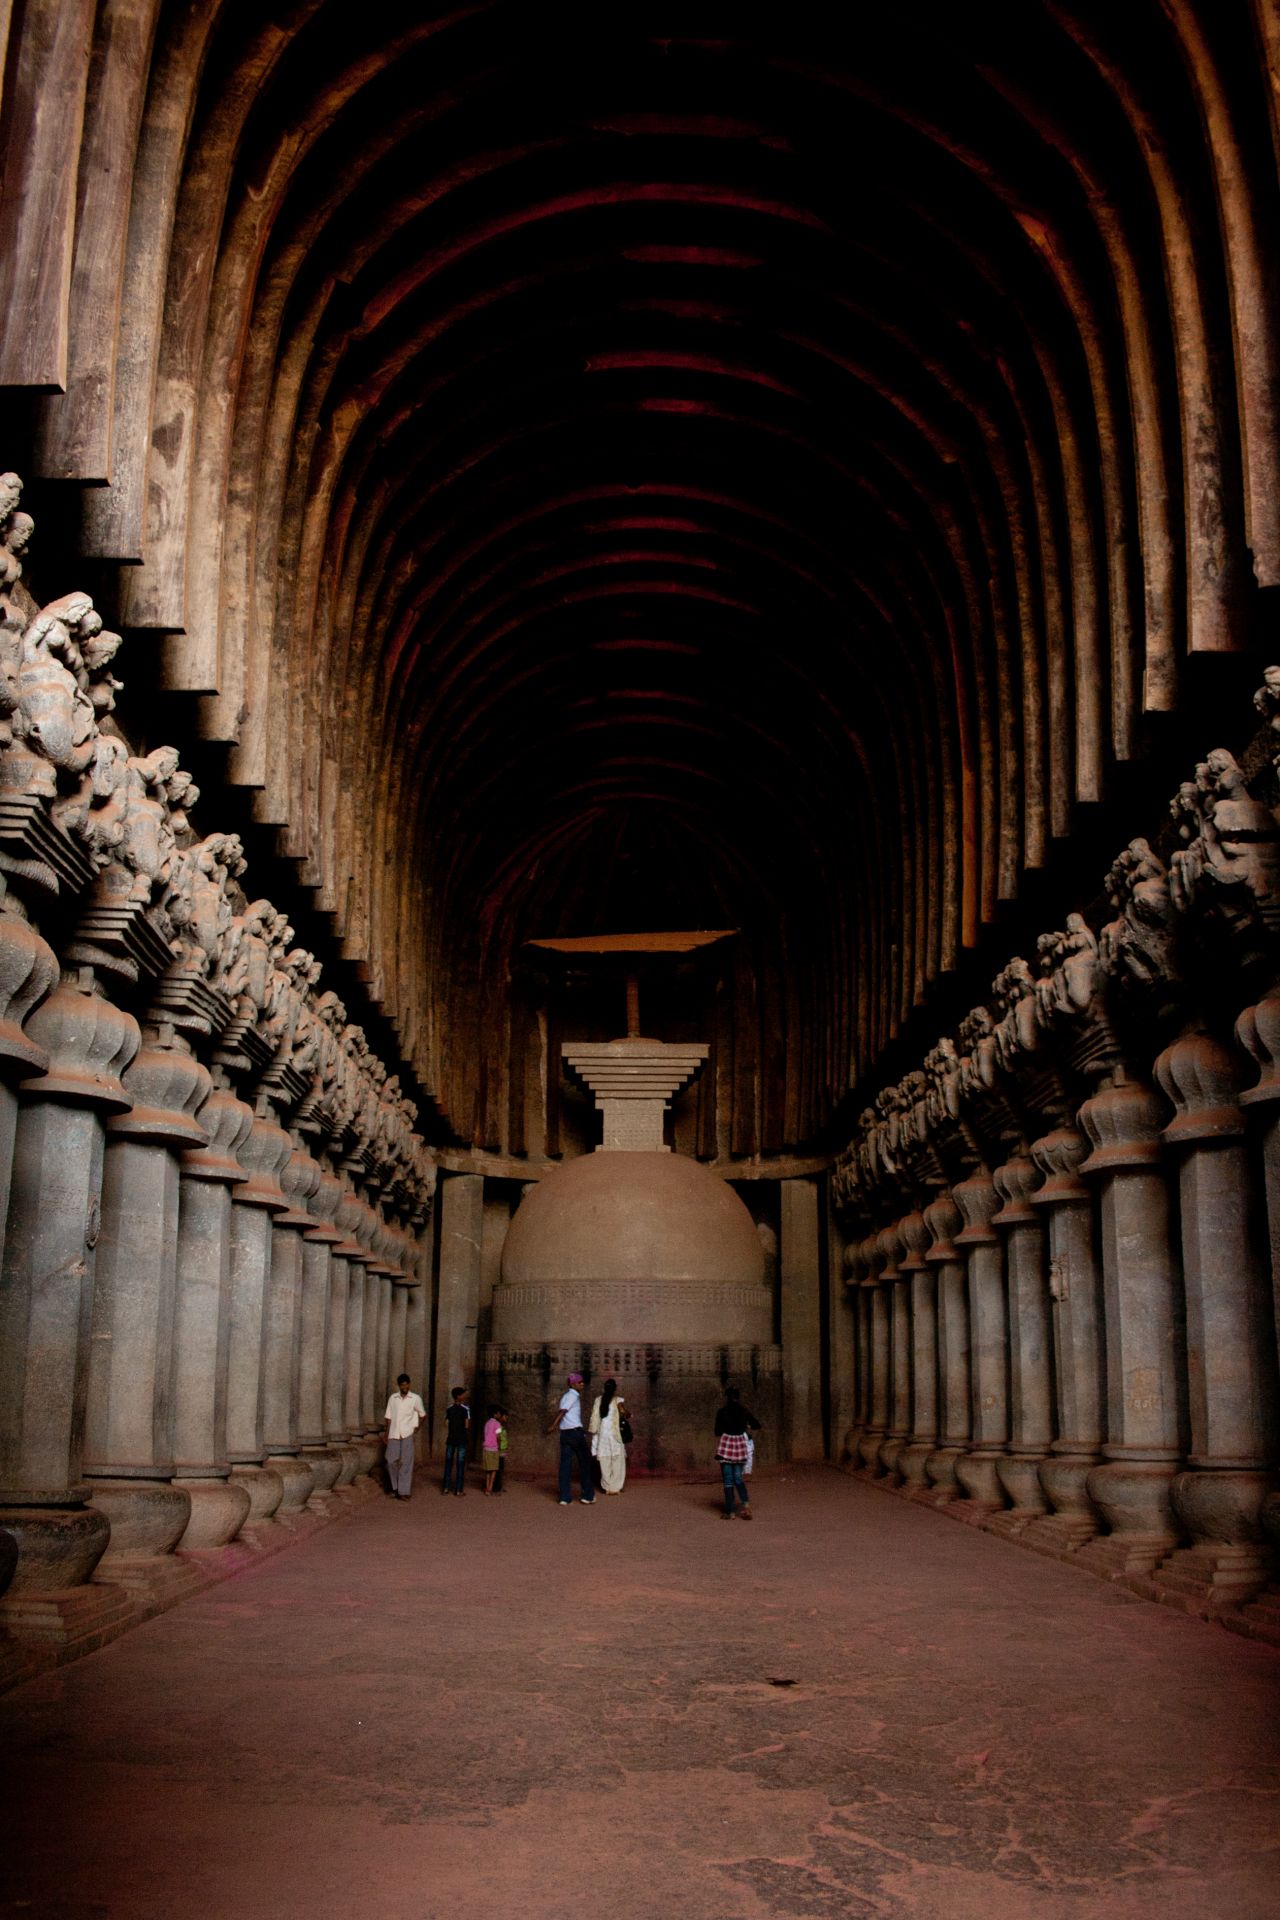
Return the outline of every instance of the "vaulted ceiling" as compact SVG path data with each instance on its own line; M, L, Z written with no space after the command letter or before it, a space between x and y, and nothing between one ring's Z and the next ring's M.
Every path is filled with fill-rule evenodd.
M5 76L1 378L34 393L27 471L64 482L77 545L127 629L157 633L164 687L185 695L360 971L455 1135L504 1148L527 1044L508 985L529 936L684 925L742 928L722 1041L764 1086L729 1117L738 1152L812 1139L910 1015L1143 748L1148 717L1176 710L1189 657L1248 646L1258 588L1280 584L1277 393L1275 14L1268 0L1026 0L848 9L640 0L634 5L244 3L225 0L25 0Z

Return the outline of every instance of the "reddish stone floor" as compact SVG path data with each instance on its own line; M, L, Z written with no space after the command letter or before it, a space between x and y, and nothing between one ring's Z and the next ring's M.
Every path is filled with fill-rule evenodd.
M817 1471L762 1478L755 1523L718 1521L710 1485L641 1484L591 1510L559 1510L546 1486L518 1482L504 1500L447 1500L421 1484L410 1506L385 1501L0 1702L0 1747L11 1765L2 1911L58 1920L455 1920L755 1920L919 1916L926 1920L1274 1920L1280 1912L1278 1655L834 1474Z

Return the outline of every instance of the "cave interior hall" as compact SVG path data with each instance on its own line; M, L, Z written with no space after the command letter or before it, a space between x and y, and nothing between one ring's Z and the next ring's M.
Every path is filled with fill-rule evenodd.
M555 1467L545 1429L569 1373L619 1381L632 1420L632 1495L717 1479L711 1423L730 1384L760 1417L759 1486L817 1473L833 1502L899 1501L901 1524L1000 1570L1025 1560L1245 1658L1280 1644L1277 1295L1280 1255L1280 24L1275 0L917 0L909 7L396 0L2 0L0 120L0 1680L59 1687L194 1609L393 1516L378 1502L384 1404L402 1368L425 1399L417 1485L434 1491L450 1388L507 1408L525 1473Z

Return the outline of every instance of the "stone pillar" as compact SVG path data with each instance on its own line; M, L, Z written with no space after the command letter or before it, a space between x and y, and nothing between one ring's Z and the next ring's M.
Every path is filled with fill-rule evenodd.
M892 1486L899 1483L898 1459L909 1438L911 1419L911 1381L910 1276L903 1273L899 1263L904 1251L898 1222L880 1232L880 1246L884 1260L883 1279L888 1291L889 1332L889 1424L879 1450L880 1467Z
M1080 1550L1081 1562L1111 1576L1148 1571L1175 1546L1179 1529L1170 1504L1170 1484L1185 1448L1185 1373L1176 1270L1170 1244L1169 1199L1159 1138L1168 1112L1159 1094L1147 1084L1119 1074L1082 1106L1078 1120L1093 1149L1080 1172L1099 1182L1106 1339L1107 1435L1102 1464L1087 1474L1087 1494L1109 1525L1109 1536L1088 1541Z
M991 1222L1001 1202L990 1173L981 1168L952 1190L965 1224L955 1243L965 1257L969 1311L971 1381L972 1444L968 1453L956 1461L956 1476L966 1495L965 1517L1000 1511L1005 1501L997 1464L1006 1450L1009 1432L1008 1397L1008 1321L1002 1250Z
M869 1295L868 1392L870 1417L859 1444L859 1458L868 1477L876 1477L881 1473L880 1446L890 1424L891 1386L891 1338L889 1289L880 1273L884 1256L878 1233L860 1244L859 1257L867 1277L862 1283Z
M911 1397L911 1428L909 1438L898 1458L898 1467L909 1498L929 1497L927 1463L938 1442L938 1326L936 1273L927 1260L932 1237L922 1211L909 1214L901 1223L900 1234L907 1253L899 1268L910 1289Z
M250 1493L251 1510L241 1534L257 1546L273 1538L264 1530L279 1508L284 1494L283 1476L265 1465L264 1402L264 1359L267 1296L272 1253L272 1214L288 1206L279 1179L293 1148L288 1136L274 1121L263 1104L238 1152L246 1171L246 1180L232 1190L231 1241L231 1303L227 1386L227 1442L233 1475Z
M1237 1039L1258 1064L1258 1082L1240 1094L1240 1101L1259 1125L1267 1216L1267 1231L1276 1332L1280 1340L1280 986L1276 986L1255 1006L1245 1010L1236 1024ZM1266 1495L1259 1515L1274 1549L1280 1549L1280 1489Z
M364 1274L365 1300L362 1339L360 1396L360 1415L365 1441L377 1444L378 1430L375 1425L378 1409L376 1404L378 1360L379 1320L383 1279L371 1257ZM377 1464L375 1456L367 1470L372 1470Z
M58 958L10 902L0 909L0 1257L2 1261L19 1099L15 1084L26 1077L42 1073L48 1065L48 1054L23 1033L23 1021L58 978ZM26 1676L28 1660L20 1645L0 1628L0 1687ZM0 1597L8 1590L17 1562L17 1546L12 1536L0 1527ZM0 1390L9 1379L16 1360L0 1344ZM0 1329L5 1326L5 1308L0 1304ZM17 1365L25 1365L25 1354L17 1358Z
M300 1316L298 1387L298 1455L311 1470L313 1486L307 1503L313 1511L328 1513L336 1509L331 1497L345 1462L341 1450L330 1444L326 1400L330 1390L331 1351L329 1341L337 1329L333 1309L331 1248L342 1240L330 1214L339 1189L336 1179L297 1144L296 1153L309 1160L315 1176L304 1194L309 1223L302 1233L302 1292ZM335 1361L340 1400L341 1344ZM345 1298L340 1318L345 1335Z
M347 1419L347 1397L350 1368L347 1349L348 1331L352 1315L353 1271L351 1262L344 1251L345 1238L330 1247L330 1281L329 1312L326 1328L324 1405L327 1444L340 1456L340 1470L335 1482L335 1491L345 1497L351 1488L360 1463L359 1450L352 1439Z
M1106 1389L1101 1272L1095 1252L1092 1195L1078 1175L1089 1146L1080 1131L1064 1126L1035 1141L1031 1153L1045 1180L1029 1199L1046 1220L1059 1434L1040 1468L1040 1482L1053 1512L1027 1530L1026 1543L1048 1552L1072 1552L1097 1531L1098 1514L1087 1494L1087 1475L1100 1462L1105 1430Z
M264 1462L283 1479L283 1492L275 1519L296 1529L314 1491L315 1477L310 1464L299 1456L299 1419L301 1388L304 1246L303 1235L313 1224L305 1204L319 1184L320 1170L310 1156L299 1154L292 1148L279 1177L288 1206L272 1215L270 1260L264 1305L263 1376L263 1422Z
M1048 1510L1038 1473L1053 1441L1053 1391L1049 1299L1042 1216L1028 1203L1040 1177L1033 1160L1020 1152L994 1172L994 1183L1003 1203L991 1222L1003 1235L1009 1321L1009 1449L997 1462L997 1474L1011 1507L993 1522L999 1531L1019 1531Z
M411 1282L406 1303L405 1344L405 1368L428 1408L428 1417L419 1428L416 1438L416 1452L419 1463L425 1462L431 1450L432 1359L431 1338L432 1304L432 1264L427 1220L414 1220L407 1225L405 1236L405 1262Z
M927 1456L926 1472L934 1500L939 1504L962 1500L965 1494L956 1476L957 1463L966 1453L971 1440L972 1424L968 1290L963 1257L954 1242L963 1225L963 1218L950 1194L945 1192L925 1208L924 1217L931 1243L925 1257L936 1273L939 1391L939 1445Z
M344 1186L337 1209L337 1223L344 1231L346 1239L339 1250L349 1263L350 1279L346 1337L346 1381L344 1406L348 1440L357 1453L356 1478L352 1483L361 1494L369 1492L366 1477L376 1467L379 1454L378 1438L369 1431L368 1420L371 1399L372 1345L376 1324L367 1273L374 1257L364 1243L361 1229L366 1227L366 1208L350 1185Z
M437 1327L436 1400L445 1404L453 1386L471 1384L476 1362L476 1335L479 1293L483 1194L483 1176L452 1174L443 1176L439 1202L441 1209Z
M819 1182L811 1176L780 1181L780 1274L781 1338L784 1371L785 1457L797 1461L819 1461L825 1458L822 1388L821 1302Z
M363 1441L363 1424L361 1416L361 1369L365 1307L365 1263L362 1252L358 1255L351 1243L347 1243L342 1252L349 1278L345 1347L344 1414L346 1439L360 1455Z
M183 1552L221 1549L234 1539L251 1511L248 1489L231 1480L227 1448L227 1380L231 1300L231 1188L246 1178L238 1154L252 1124L252 1111L224 1085L215 1085L196 1115L209 1144L181 1154L177 1227L172 1391L175 1485L186 1491L192 1514L178 1547Z
M402 1371L408 1371L406 1333L408 1300L410 1288L403 1280L392 1283L387 1361L388 1377L394 1382ZM420 1377L411 1376L412 1390L422 1393Z
M173 1551L186 1532L193 1512L190 1496L175 1480L173 1383L177 1277L180 1150L205 1147L208 1139L194 1117L212 1089L210 1077L172 1027L153 1028L122 1081L134 1105L107 1123L100 1236L97 1250L86 1418L84 1472L92 1484L92 1498L111 1523L111 1540L96 1577L117 1579L147 1608L165 1605L197 1582L191 1565L175 1559Z
M24 1081L14 1136L11 1191L0 1294L0 1525L16 1538L18 1558L9 1592L0 1604L0 1621L22 1637L62 1646L82 1643L132 1617L118 1589L82 1591L108 1544L109 1521L86 1503L89 1490L82 1477L82 1449L106 1117L131 1105L120 1078L140 1044L137 1022L104 999L86 968L69 974L28 1021L28 1038L49 1057L48 1074Z
M13 908L10 901L0 911L0 1257L9 1207L12 1165L19 1103L18 1082L45 1072L49 1054L23 1031L23 1023L60 976L57 958L52 949ZM7 1356L0 1351L0 1379L7 1378Z
M393 1276L382 1267L377 1274L378 1314L375 1365L375 1386L374 1419L380 1421L388 1398L394 1387L398 1364L393 1371L391 1357L391 1333Z
M829 1319L828 1338L830 1390L830 1458L842 1465L849 1457L858 1415L856 1398L857 1336L854 1293L846 1284L844 1237L831 1200L831 1182L825 1179L823 1212L827 1246L828 1302Z
M365 1271L370 1258L351 1232L350 1221L355 1199L349 1191L343 1190L337 1211L338 1225L344 1228L346 1237L335 1253L342 1257L349 1275L345 1341L344 1417L346 1440L356 1454L355 1480L350 1483L364 1492L364 1477L376 1457L372 1444L365 1435L362 1410L362 1395L366 1305Z
M860 1256L859 1245L855 1242L847 1245L844 1257L845 1288L849 1297L855 1331L854 1382L854 1422L849 1437L848 1471L855 1472L860 1468L860 1448L862 1436L870 1419L870 1305L869 1294L863 1284L866 1274Z
M1178 1109L1163 1138L1179 1157L1179 1202L1186 1310L1191 1455L1171 1486L1174 1509L1194 1543L1158 1570L1160 1591L1185 1597L1210 1610L1252 1598L1266 1582L1267 1566L1259 1509L1272 1484L1269 1468L1276 1456L1278 1387L1270 1277L1259 1254L1260 1223L1239 1090L1245 1076L1237 1056L1208 1034L1185 1035L1159 1057L1154 1070L1162 1090Z

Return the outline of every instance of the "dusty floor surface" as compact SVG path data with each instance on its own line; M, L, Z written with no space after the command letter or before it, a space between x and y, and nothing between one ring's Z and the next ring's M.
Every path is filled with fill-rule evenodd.
M1280 1912L1280 1657L827 1471L762 1478L755 1523L719 1521L711 1485L633 1484L621 1498L561 1511L548 1486L518 1482L503 1500L445 1500L421 1482L407 1507L388 1500L0 1702L0 1746L11 1774L1 1911L66 1920L454 1920L755 1920L922 1916L927 1920L1273 1920Z

